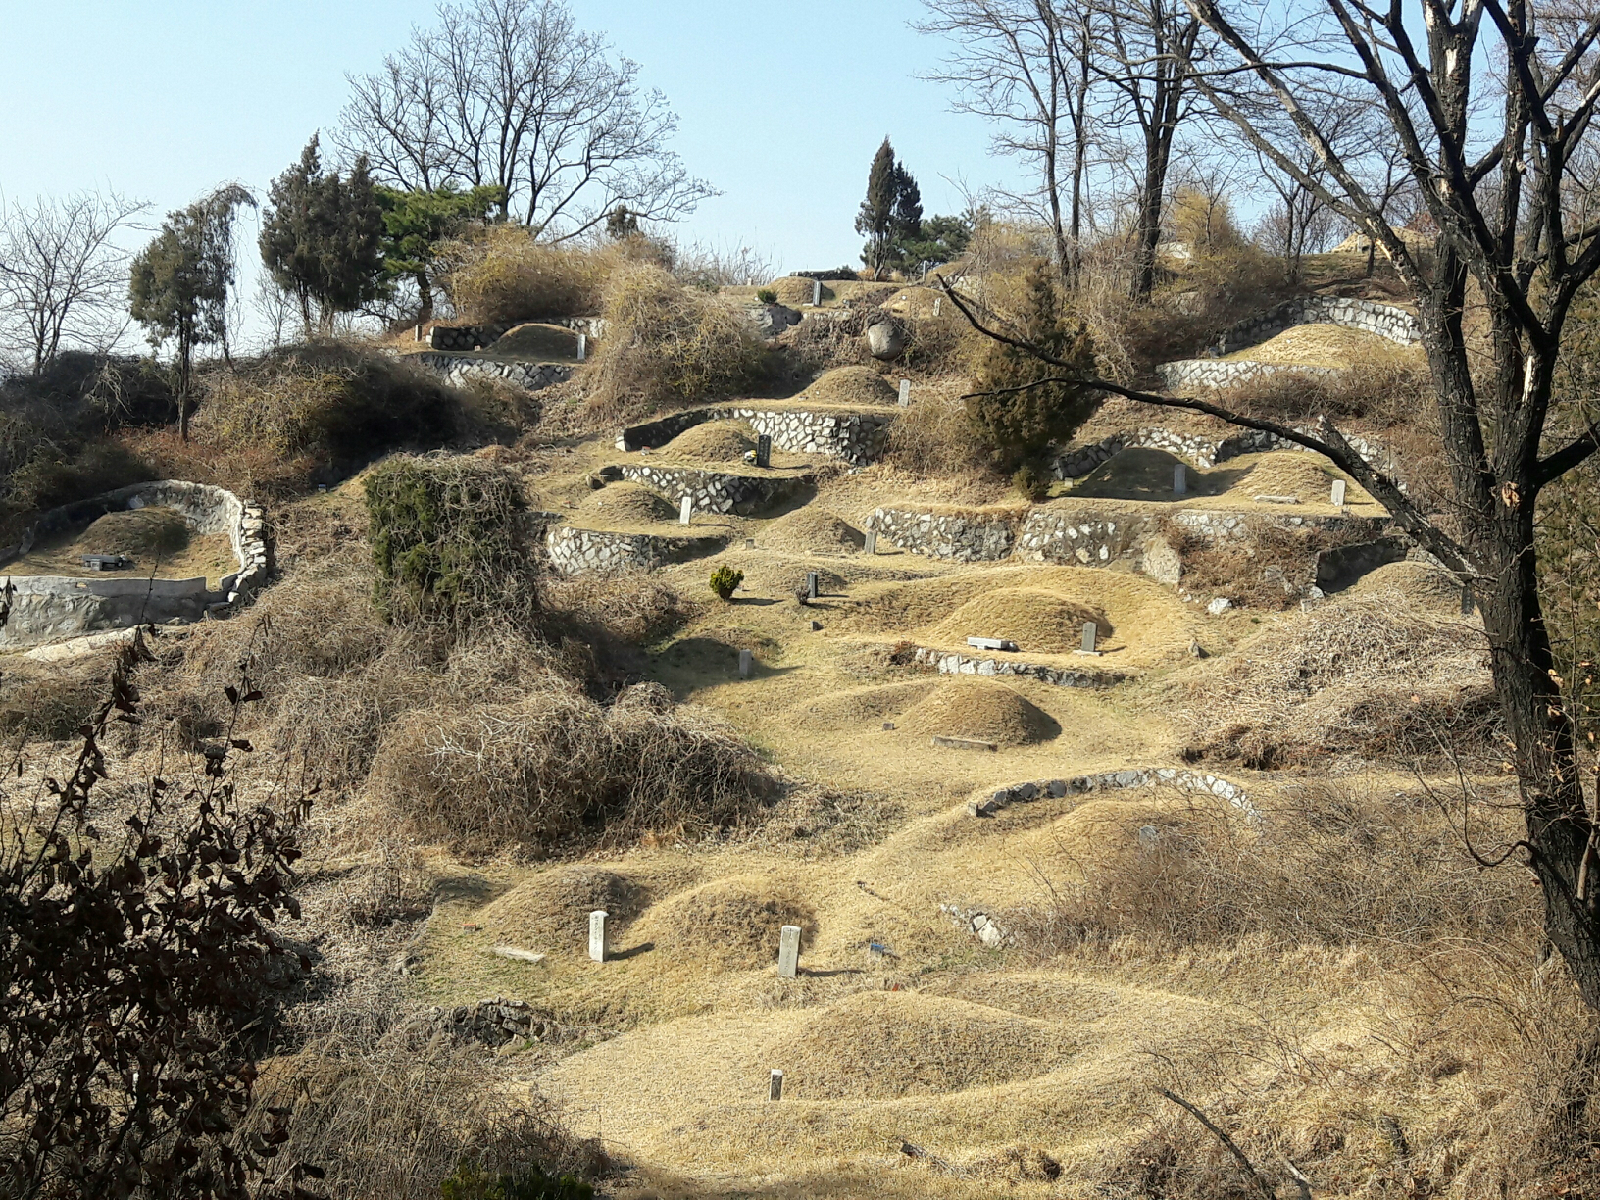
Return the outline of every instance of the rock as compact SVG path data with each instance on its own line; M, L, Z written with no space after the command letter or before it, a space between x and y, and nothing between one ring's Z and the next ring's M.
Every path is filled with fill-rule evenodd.
M1189 644L1188 649L1189 656L1199 659L1203 659L1209 656L1200 645L1197 641L1192 639Z
M535 964L542 962L546 955L506 945L498 945L491 948L491 953L500 957Z
M1215 616L1220 615L1226 611L1233 607L1231 600L1225 597L1216 597L1211 600L1207 606L1207 611L1210 615Z
M1180 582L1182 571L1182 557L1166 538L1156 536L1148 539L1144 545L1140 563L1140 570L1155 581L1170 586L1175 586Z
M869 327L866 332L869 349L873 357L881 361L888 361L899 357L906 349L905 338L896 325L888 322L880 322Z

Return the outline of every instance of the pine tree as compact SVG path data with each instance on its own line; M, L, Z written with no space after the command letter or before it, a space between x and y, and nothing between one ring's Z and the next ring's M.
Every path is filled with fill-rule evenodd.
M967 398L967 415L977 434L990 446L995 463L1006 472L1039 461L1052 442L1065 441L1092 414L1097 402L1090 390L1071 382L1022 387L1042 379L1067 373L1005 343L987 339L974 369L974 394ZM1070 326L1061 312L1050 267L1041 261L1028 274L1017 325L1020 336L1052 357L1074 364L1072 374L1091 378L1096 373L1092 341L1084 325Z
M298 161L274 181L270 193L270 208L260 235L261 257L275 280L298 299L306 336L311 334L313 303L317 310L316 329L325 336L331 333L337 313L354 311L383 293L383 216L365 158L359 158L347 177L322 171L318 139L314 134Z
M879 277L889 262L891 245L896 231L895 220L896 201L899 194L899 177L892 147L887 135L875 155L871 167L867 192L855 224L855 231L869 238L862 256L864 263Z
M893 232L892 236L897 249L902 244L918 240L922 237L923 213L919 187L914 177L907 171L902 163L897 162L894 167L896 192L892 218Z

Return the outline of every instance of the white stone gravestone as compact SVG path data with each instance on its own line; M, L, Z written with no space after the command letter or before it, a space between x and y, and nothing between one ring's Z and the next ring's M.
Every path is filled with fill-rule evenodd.
M1344 509L1346 494L1346 480L1333 480L1330 495L1330 502L1335 508Z
M591 911L589 918L589 943L588 950L589 956L594 962L606 962L610 949L609 934L607 926L608 912L601 910Z
M579 363L584 362L586 358L586 335L581 332L577 334L576 347L576 358Z
M680 506L679 521L680 525L686 526L690 525L693 505L692 497L686 493L681 500Z
M819 598L819 588L818 573L814 571L807 572L807 580L808 598L812 600Z
M813 294L812 305L815 307L820 307L822 300L822 294L823 286L822 281L819 279L813 281Z
M1099 652L1096 648L1097 628L1093 622L1087 622L1082 625L1081 644L1078 653L1098 656Z
M909 406L911 382L909 379L901 379L899 384L898 403L900 407L904 408Z
M778 976L791 979L796 977L801 935L801 927L786 925L781 927L777 969Z
M868 554L876 554L877 531L867 531L864 536L864 551Z

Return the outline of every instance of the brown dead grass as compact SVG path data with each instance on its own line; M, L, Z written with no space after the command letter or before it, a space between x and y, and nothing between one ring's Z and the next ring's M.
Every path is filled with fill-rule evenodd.
M661 455L694 461L720 464L742 463L746 452L757 449L757 440L754 431L744 422L727 421L706 423L694 426L680 434L660 450Z
M1450 747L1475 758L1489 751L1489 732L1498 724L1482 632L1475 624L1416 613L1402 594L1373 591L1365 596L1338 598L1308 613L1290 613L1225 659L1192 667L1181 674L1176 688L1197 754L1259 768L1323 762L1329 754L1356 754L1365 757L1418 754L1429 758Z
M835 554L860 550L864 544L864 536L861 531L834 515L813 505L807 505L770 523L761 532L760 545L802 553Z
M1303 324L1289 327L1263 342L1225 356L1223 361L1253 361L1274 364L1293 364L1345 370L1357 364L1391 363L1416 368L1424 365L1423 353L1419 347L1405 347L1375 333L1328 324Z
M985 678L958 676L943 680L924 698L903 713L898 723L913 733L952 736L989 741L1006 746L1026 745L1050 740L1061 734L1061 726L1052 718L1006 684Z
M1047 1073L1071 1060L1074 1040L1058 1025L959 1000L913 993L878 991L847 996L810 1016L799 1028L768 1048L768 1057L783 1064L786 1095L798 1100L877 1100L938 1095L1007 1083Z
M805 397L815 403L846 405L886 405L897 403L897 387L870 366L846 366L827 371L804 391Z
M758 968L775 964L781 926L796 925L802 929L802 954L817 934L817 916L811 903L793 885L755 875L723 878L670 897L648 910L639 920L632 934L639 939L650 940L669 957L727 970Z
M190 525L180 513L168 507L151 506L140 509L107 513L93 521L79 536L72 551L81 554L119 554L138 559L170 557L186 547L190 538Z
M525 323L513 327L488 347L488 354L510 356L533 361L576 362L577 334L567 326L533 323Z
M789 710L791 718L807 728L823 731L848 731L869 728L886 719L893 718L924 699L940 683L932 678L834 692L804 701Z
M1008 638L1016 642L1021 653L1063 654L1080 648L1083 625L1093 623L1100 638L1110 637L1115 631L1103 612L1097 611L1058 592L1040 588L1000 588L969 600L938 624L929 627L926 634L940 645L963 645L969 636Z
M614 527L661 524L675 520L677 514L669 502L642 484L625 481L611 484L591 493L578 504L574 515L583 518L590 518L607 527Z
M482 908L475 917L493 937L533 950L578 952L586 945L590 912L600 909L608 913L608 931L621 932L647 906L652 892L648 883L635 876L586 863L551 867Z

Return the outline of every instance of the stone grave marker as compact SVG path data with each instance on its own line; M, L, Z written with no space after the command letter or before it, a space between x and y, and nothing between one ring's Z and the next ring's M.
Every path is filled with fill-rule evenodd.
M1465 617L1473 615L1475 607L1475 601L1470 584L1463 584L1461 591L1461 603L1460 607L1461 615Z
M777 969L778 976L791 979L796 977L801 935L802 929L798 926L786 925L781 927Z
M821 279L813 280L813 294L812 305L815 307L820 307L822 303L822 295L823 287Z
M679 522L682 526L690 526L693 503L692 496L686 494L682 497L680 505Z
M753 666L753 651L743 648L739 653L739 673L741 678L751 678Z
M942 297L936 296L934 300L933 311L933 315L937 317L940 313L942 302Z
M423 341L424 326L420 323L414 326L414 341L419 343Z
M966 640L968 645L981 649L1009 652L1016 652L1020 650L1016 642L1008 639L981 637L968 637Z
M771 465L772 437L766 434L759 434L758 439L756 457L756 465L760 468L769 469Z
M756 544L754 538L745 538L745 549L750 550L755 549Z
M1087 622L1082 625L1080 649L1075 653L1099 656L1100 652L1096 649L1097 627L1093 622Z
M589 956L594 962L605 962L610 951L609 933L607 928L608 914L605 910L591 911L589 918L589 943L588 950Z
M983 740L944 735L932 735L929 746L955 749L997 752L998 748L997 743Z
M819 598L818 572L810 571L807 574L807 581L808 599L814 600Z
M1332 481L1330 496L1330 502L1335 508L1343 509L1345 505L1346 489L1346 481L1341 479Z
M867 531L864 536L864 552L868 554L876 554L877 531Z
M909 406L911 380L902 378L899 383L898 402L899 406L904 408Z
M1180 463L1174 466L1174 475L1173 492L1175 496L1184 496L1187 490L1186 467L1184 464Z
M781 1101L784 1074L781 1069L772 1069L770 1077L769 1096L770 1101Z
M579 363L584 362L586 358L586 343L587 339L585 334L581 332L577 334L576 345L576 358Z

